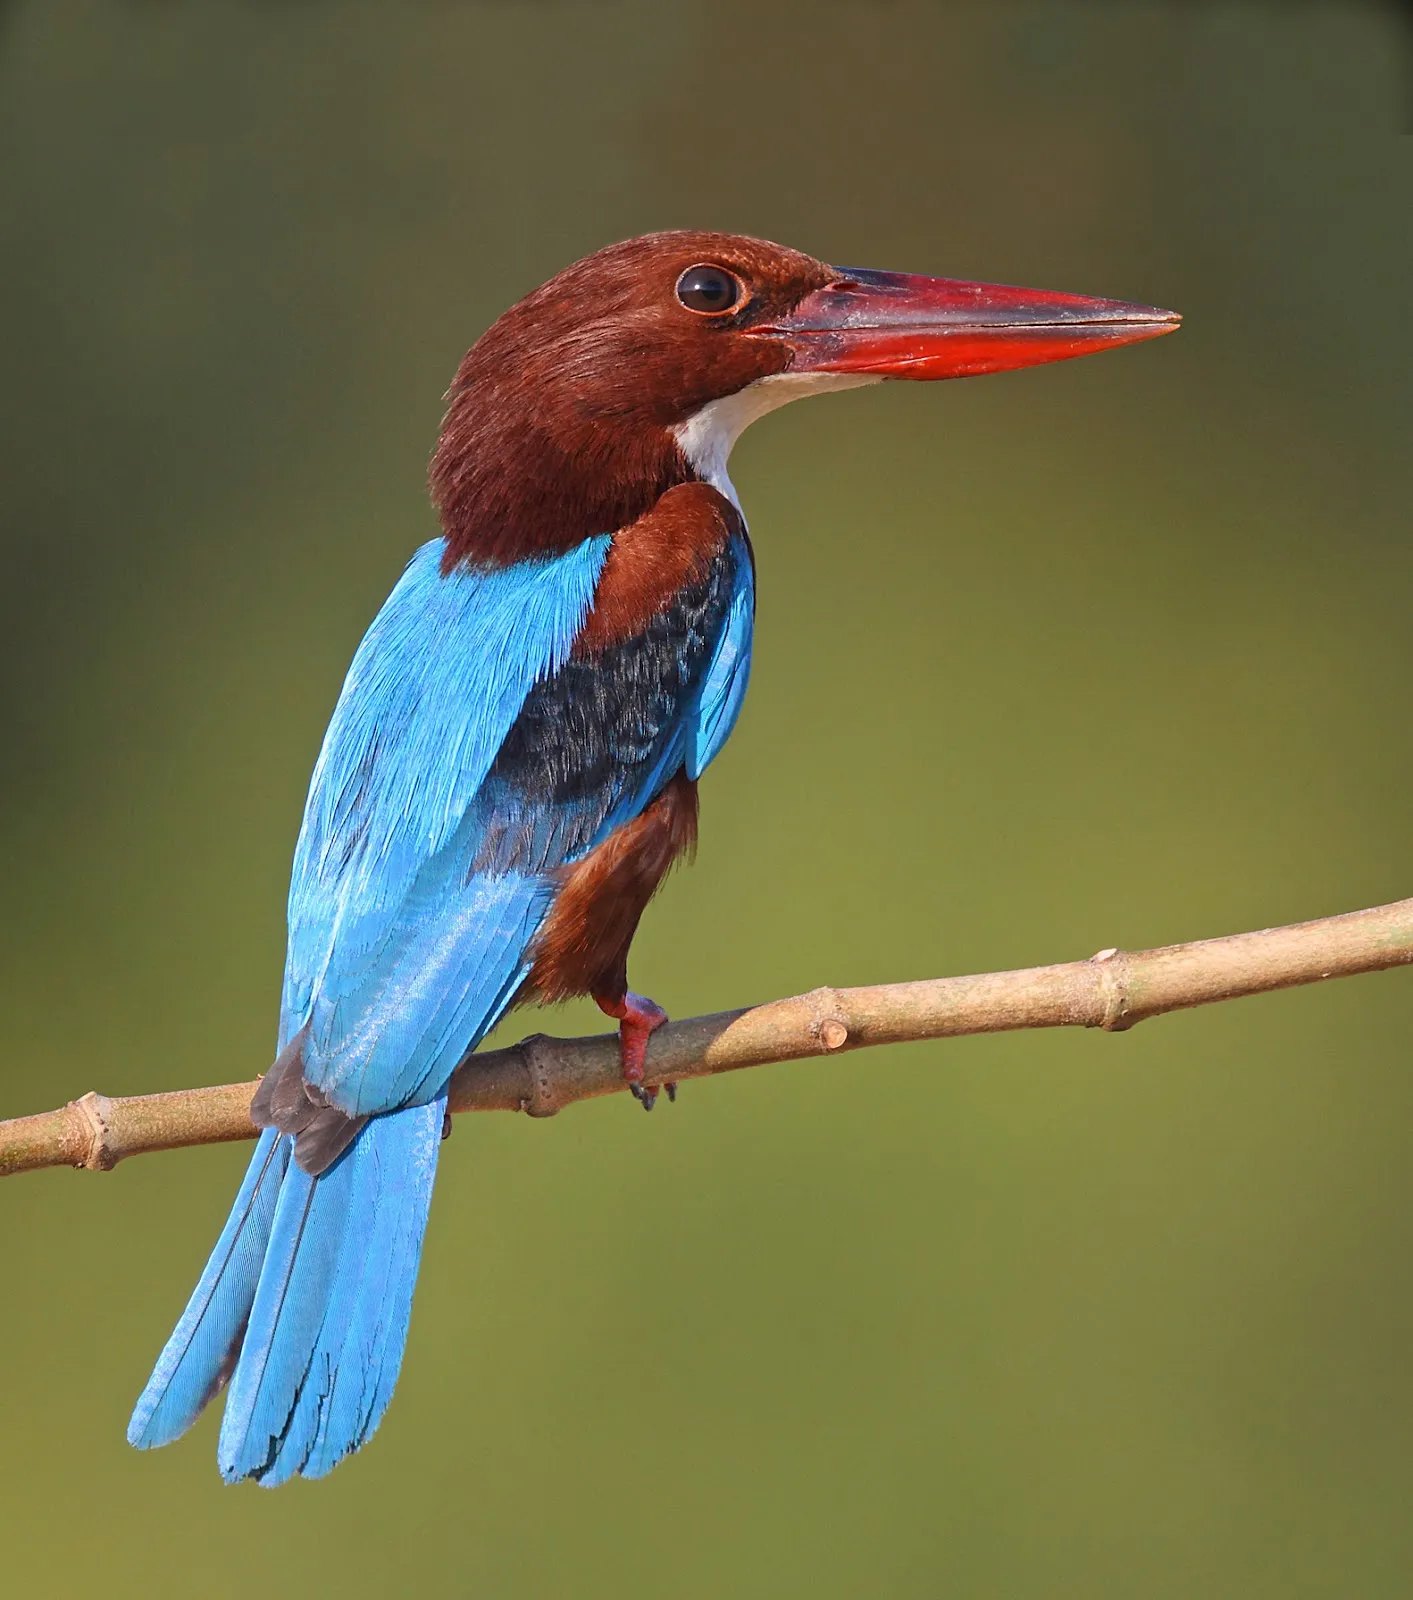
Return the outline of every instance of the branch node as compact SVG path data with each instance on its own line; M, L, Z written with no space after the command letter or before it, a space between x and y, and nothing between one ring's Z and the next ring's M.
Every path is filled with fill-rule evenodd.
M561 1108L561 1102L555 1090L556 1041L541 1032L523 1038L516 1048L525 1066L531 1092L520 1100L520 1109L533 1118L545 1118L555 1115Z
M91 1091L69 1105L82 1121L88 1136L88 1149L74 1166L94 1171L107 1171L116 1166L119 1156L110 1148L109 1099Z
M1129 1015L1130 1004L1129 989L1129 962L1127 956L1115 946L1098 951L1091 961L1096 970L1099 1000L1102 1008L1096 1025L1104 1031L1116 1032L1128 1030L1136 1020Z
M849 1030L843 998L835 988L821 987L812 991L805 997L809 1007L811 1032L826 1054L841 1050L849 1039Z

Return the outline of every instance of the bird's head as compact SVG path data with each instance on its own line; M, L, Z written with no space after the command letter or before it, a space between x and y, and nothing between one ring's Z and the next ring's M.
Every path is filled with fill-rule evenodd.
M1180 322L1175 313L1116 301L949 279L836 267L767 241L727 233L682 231L647 235L607 247L571 265L503 314L468 352L456 374L431 470L431 486L447 539L448 561L496 564L567 549L590 535L615 531L645 512L667 488L700 477L730 492L724 465L735 438L753 419L801 395L892 378L926 380L970 376L1060 360L1170 332Z

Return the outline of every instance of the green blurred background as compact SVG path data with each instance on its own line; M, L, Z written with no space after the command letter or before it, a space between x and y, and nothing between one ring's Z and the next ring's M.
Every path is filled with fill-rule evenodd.
M270 1058L287 873L307 777L348 656L411 549L433 532L422 479L443 389L462 350L503 306L577 255L645 228L692 225L756 231L841 262L1038 284L1177 306L1189 320L1176 340L978 384L888 387L795 407L749 434L734 464L757 544L761 591L755 686L735 740L704 784L702 851L648 915L634 980L679 1015L807 989L1040 962L1293 920L1397 898L1413 889L1413 542L1408 538L1413 174L1402 39L1391 8L881 4L145 4L17 0L0 17L0 894L0 1115L43 1109L93 1087L117 1094L250 1077ZM403 1382L377 1440L331 1479L269 1493L219 1484L213 1415L176 1448L138 1456L122 1440L127 1413L223 1219L246 1152L214 1148L133 1161L109 1177L38 1173L0 1190L0 1579L7 1594L645 1596L1405 1596L1413 1585L1413 979L1394 973L1172 1017L1123 1037L1062 1033L977 1039L755 1071L687 1091L649 1121L621 1097L539 1124L507 1116L462 1119L445 1154Z

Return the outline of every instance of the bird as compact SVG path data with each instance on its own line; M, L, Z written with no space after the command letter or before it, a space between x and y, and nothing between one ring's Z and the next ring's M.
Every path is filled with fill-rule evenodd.
M765 240L724 232L677 229L614 243L572 264L507 310L473 344L454 375L428 475L441 533L416 551L355 652L314 769L293 862L277 1049L250 1107L259 1138L227 1223L133 1411L127 1438L140 1449L171 1443L224 1390L217 1456L222 1478L268 1485L326 1474L379 1427L399 1375L454 1069L512 1007L588 995L618 1024L623 1078L647 1110L658 1096L645 1057L664 1010L628 986L628 950L652 893L697 839L699 779L731 735L750 677L756 582L752 544L727 468L731 446L749 423L797 397L891 380L946 380L1048 363L1169 333L1181 319L1163 309L1051 291L837 266Z

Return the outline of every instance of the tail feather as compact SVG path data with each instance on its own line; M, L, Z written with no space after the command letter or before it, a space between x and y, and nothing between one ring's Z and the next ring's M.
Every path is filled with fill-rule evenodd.
M289 1159L290 1144L271 1130L262 1133L229 1217L186 1308L160 1356L130 1420L127 1438L137 1448L151 1448L170 1443L186 1431L227 1379L252 1307L281 1186Z
M333 1166L323 1181L315 1180L292 1163L285 1174L249 1322L227 1395L218 1444L218 1465L227 1482L263 1474L273 1462L296 1400L329 1295L338 1248L349 1212L350 1162Z
M217 1453L222 1474L230 1483L246 1476L272 1486L295 1474L320 1477L363 1442L380 1422L400 1367L438 1154L445 1103L445 1095L431 1103L371 1119L341 1159L315 1179L289 1164L285 1171L245 1335L228 1396Z
M296 1457L305 1476L323 1476L375 1430L391 1397L401 1360L441 1128L441 1105L424 1121L420 1171L391 1173L384 1169L374 1179L382 1196L365 1237L346 1236L337 1280L286 1445L290 1470ZM381 1161L381 1152L373 1150L370 1158Z

